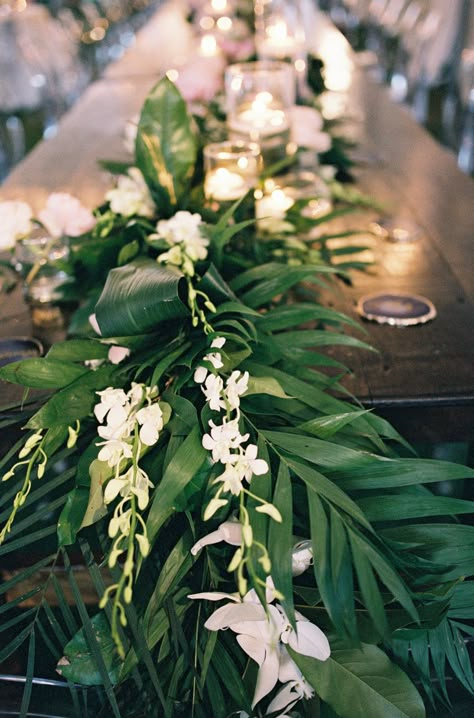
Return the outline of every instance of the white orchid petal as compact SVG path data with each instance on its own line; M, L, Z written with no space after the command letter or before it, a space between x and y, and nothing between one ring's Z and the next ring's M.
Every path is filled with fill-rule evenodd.
M208 372L207 368L203 366L199 366L195 371L194 376L194 382L200 384L204 382L207 376Z
M308 621L297 621L297 633L291 631L288 637L288 645L299 654L311 657L323 661L328 659L331 652L328 640L324 633L316 626Z
M219 530L228 544L236 546L240 546L242 542L242 527L239 521L227 521L220 525Z
M279 655L277 651L273 650L267 651L266 657L259 670L252 704L252 708L263 698L270 693L276 684L278 679L278 675Z
M104 502L107 504L113 501L124 487L129 483L126 479L112 479L107 483L104 494Z
M215 611L204 624L210 630L219 630L229 628L236 630L233 625L239 625L239 622L256 621L261 621L265 620L265 612L263 608L255 604L248 604L238 603L236 604L223 606Z
M267 710L267 714L269 714L284 710L290 710L301 697L295 690L294 683L288 683L280 690L268 706Z
M226 599L236 602L240 603L240 596L237 594L232 594L224 592L200 592L202 593L189 594L187 597L191 599L199 599L215 601Z
M139 433L140 441L147 446L153 446L157 441L159 437L159 434L156 428L156 426L150 423L147 423L142 425Z
M221 348L225 345L226 341L227 340L223 337L217 337L212 341L211 346L211 348Z
M265 646L260 637L239 634L237 637L237 641L246 654L256 662L260 667L265 659Z
M257 459L253 461L252 460L251 467L253 474L258 475L262 475L268 472L268 465L266 461L261 459Z
M303 677L300 670L293 660L284 646L282 646L280 659L279 674L278 678L281 683L296 682L300 682Z
M220 528L215 531L210 533L204 537L194 544L190 551L192 555L195 555L205 546L221 542L223 538Z

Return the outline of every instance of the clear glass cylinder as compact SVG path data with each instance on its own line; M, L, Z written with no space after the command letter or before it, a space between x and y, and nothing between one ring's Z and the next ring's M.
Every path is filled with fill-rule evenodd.
M294 69L289 63L273 61L259 61L231 65L227 68L225 78L227 121L231 141L251 141L259 144L264 163L268 165L281 160L287 155L290 138L290 110L295 101L295 82Z
M17 241L12 259L12 263L15 269L24 279L25 297L31 304L41 305L53 303L61 299L62 295L58 288L70 279L66 269L66 263L69 257L69 246L66 238L51 237L44 229L39 227L28 236Z
M305 59L306 54L306 39L301 5L299 0L255 0L254 6L255 14L255 39L258 58L264 59L285 60L294 62L299 58Z
M260 147L255 143L235 142L225 141L204 146L204 166L205 172L204 191L207 199L219 202L233 202L245 195L248 191L256 186L261 168Z

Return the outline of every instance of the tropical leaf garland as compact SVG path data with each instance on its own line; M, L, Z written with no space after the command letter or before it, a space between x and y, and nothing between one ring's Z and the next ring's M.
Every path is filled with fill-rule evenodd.
M305 619L329 633L332 656L323 662L289 649L290 655L317 696L292 708L291 715L422 718L426 711L412 676L430 700L448 699L448 670L472 693L474 682L463 637L473 634L474 586L464 578L472 572L473 530L457 518L473 511L472 502L436 496L428 488L433 482L469 479L474 471L455 464L406 458L407 444L387 422L362 409L323 368L335 364L319 350L337 343L371 351L365 342L345 333L353 321L315 301L319 281L331 282L337 269L313 254L275 256L271 244L256 246L253 222L231 223L247 199L204 227L211 259L195 263L195 276L155 261L161 247L147 237L157 229L149 220L114 218L106 207L94 231L94 251L107 258L111 270L94 308L103 337L72 339L54 346L45 358L14 363L0 370L1 379L51 390L45 400L11 420L25 424L32 448L18 464L23 439L0 462L9 477L0 496L1 523L15 515L0 551L13 567L27 550L33 563L13 572L0 586L3 640L0 661L27 645L28 657L22 715L26 715L38 660L36 643L40 640L69 684L76 715L85 716L81 684L98 703L93 715L225 718L232 714L263 716L268 700L251 708L258 667L239 646L232 631L209 631L203 626L213 609L187 596L205 591L235 592L235 548L222 541L191 552L197 541L236 516L245 517L246 537L240 547L246 560L236 570L242 595L252 586L265 604L264 584L270 570L290 631ZM137 454L136 461L151 480L150 499L142 515L150 549L135 557L133 599L122 602L122 621L117 627L110 602L101 611L96 607L111 585L120 585L127 562L109 563L114 542L107 530L112 512L103 491L114 479L114 471L98 458L96 395L110 387L126 392L134 383L162 389L158 401L170 408L158 439ZM174 86L163 79L144 105L137 140L137 162L164 218L189 205L197 148L195 126ZM194 377L196 370L213 366L208 344L220 340L220 373L250 375L239 405L239 421L268 469L252 479L251 494L219 503L212 518L205 520L205 510L214 499L219 470L202 441L211 419L217 420ZM293 553L297 542L312 555L313 569L293 576ZM131 354L116 366L107 360L110 343L130 348ZM314 302L287 303L290 292L303 281ZM85 572L96 597L86 600L78 581ZM430 688L431 673L439 679L439 692ZM99 249L111 241L115 250L108 254ZM298 329L309 321L315 328Z

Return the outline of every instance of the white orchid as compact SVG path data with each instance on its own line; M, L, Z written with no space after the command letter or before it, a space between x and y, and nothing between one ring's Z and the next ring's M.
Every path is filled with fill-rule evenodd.
M235 410L239 408L240 402L240 396L246 392L248 388L249 374L247 371L243 372L243 373L237 370L232 372L231 376L227 380L225 393L227 401L231 409Z
M97 429L99 436L107 441L123 441L130 437L130 435L134 426L134 418L127 411L125 407L118 407L117 409L109 412L107 424L99 425Z
M222 542L225 542L231 545L238 546L242 546L242 526L240 522L236 520L230 520L223 523L214 531L208 534L196 542L191 549L192 555L196 555L200 550L206 546ZM297 543L294 547L292 553L292 576L298 576L308 569L313 562L313 554L310 540Z
M124 390L110 387L102 391L97 392L101 399L99 403L94 408L94 413L98 421L102 422L109 413L113 416L124 407L127 402L127 396ZM122 417L119 422L123 421Z
M203 357L203 361L207 361L211 363L213 367L217 370L223 367L223 364L220 352L211 352ZM194 373L194 381L199 384L201 384L205 381L208 374L208 369L204 366L199 366ZM226 339L223 337L216 337L211 344L211 348L220 349L225 345Z
M249 434L242 435L239 430L238 419L228 421L224 421L222 425L217 425L211 420L208 422L211 429L210 433L203 436L202 443L203 447L212 452L212 458L214 462L230 463L232 455L232 450L238 449L242 443L248 440Z
M194 276L194 263L207 257L209 240L201 234L200 227L202 221L200 215L181 210L168 220L160 220L157 225L157 238L164 239L171 248L166 252L161 254L157 257L158 262L172 264L180 268L184 273L190 277Z
M125 478L128 482L130 486L130 492L136 496L138 500L139 509L143 510L147 507L149 500L149 489L153 488L153 484L150 480L147 473L140 467L131 467L125 476Z
M308 699L314 696L314 691L304 678L301 672L284 647L281 653L278 680L284 685L269 704L267 710L267 714L272 714L282 710L286 712L278 716L278 718L284 718L287 711L291 710L298 701L304 698Z
M312 542L310 540L306 541L301 541L294 546L292 554L292 572L294 576L300 575L306 571L313 562Z
M221 542L223 541L234 546L240 546L242 542L242 530L240 522L234 520L224 522L214 531L210 533L195 543L191 549L191 554L196 555L200 550L206 546Z
M152 446L158 441L159 433L163 427L163 413L161 408L158 403L154 403L140 409L136 414L136 419L141 426L139 436L142 443L148 446Z
M274 710L290 710L299 699L313 696L313 692L286 650L288 644L295 652L323 661L327 660L330 654L329 643L324 633L301 614L296 612L296 632L292 627L281 605L272 603L273 596L268 597L272 584L271 579L267 582L267 603L266 612L253 589L241 599L234 594L216 593L200 593L187 596L192 599L204 599L216 601L226 599L230 601L211 614L204 626L210 630L224 630L228 628L237 633L237 641L246 654L252 658L259 666L252 708L272 691L278 681L285 682L286 690L277 694L271 704Z
M226 461L226 470L221 476L217 477L215 481L223 481L225 485L225 490L229 490L236 494L240 493L242 486L242 481L245 479L249 484L253 475L262 475L268 472L268 465L265 460L256 458L258 450L256 444L248 444L243 453L235 454L230 454L228 463ZM237 491L237 484L241 487Z
M104 503L107 504L111 503L119 494L123 497L129 495L130 491L130 483L128 479L124 476L119 476L108 481L104 491Z
M131 459L133 454L131 445L125 441L117 439L112 439L100 443L97 445L102 447L98 455L99 462L100 461L106 462L111 468L119 465L123 459Z
M215 411L219 411L226 408L225 402L222 396L224 386L223 379L219 376L209 374L206 379L202 388L202 390L211 409Z
M173 217L168 220L160 220L157 224L157 233L158 237L164 239L170 246L182 243L186 244L202 238L199 227L202 221L201 215L197 213L193 214L187 211L178 211Z
M112 212L128 217L134 215L138 215L151 218L156 213L156 208L145 180L140 170L136 167L131 167L128 171L127 175L121 175L118 180L116 188L109 190L104 197L109 201Z

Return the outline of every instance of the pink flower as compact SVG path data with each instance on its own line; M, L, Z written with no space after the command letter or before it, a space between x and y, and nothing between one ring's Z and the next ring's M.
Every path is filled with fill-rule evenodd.
M38 215L39 219L48 231L54 237L69 236L74 237L78 236L90 230L95 224L95 219L92 213L85 207L81 203L78 199L67 193L57 192L59 193L53 193L49 196L45 207Z
M253 38L249 37L242 39L235 39L227 37L219 37L218 42L220 48L225 54L230 61L242 61L247 59L252 56L255 50L255 46Z
M179 75L175 83L186 102L208 102L213 99L221 88L223 83L223 78L224 60L221 56L203 57L198 56L191 59L183 68L179 70Z
M319 112L313 108L302 106L294 106L291 110L291 140L300 146L315 150L318 154L326 152L330 149L332 142L330 135L323 131L323 120Z

